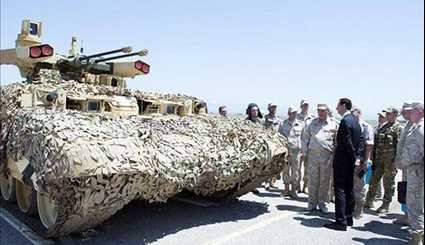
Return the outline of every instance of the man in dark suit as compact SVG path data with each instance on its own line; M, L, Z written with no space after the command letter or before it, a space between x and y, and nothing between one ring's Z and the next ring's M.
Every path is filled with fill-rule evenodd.
M353 226L354 196L354 192L353 188L355 167L360 165L363 161L361 155L363 147L363 143L360 124L351 113L352 104L351 99L343 98L339 100L337 108L338 113L342 116L336 139L336 146L334 160L333 164L334 172L335 209L336 213L336 222L330 224L326 224L325 227L335 230L346 231L348 226Z

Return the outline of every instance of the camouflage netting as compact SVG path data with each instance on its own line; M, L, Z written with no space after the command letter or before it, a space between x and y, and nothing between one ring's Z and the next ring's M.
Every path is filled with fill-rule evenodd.
M126 119L105 117L100 114L92 114L73 111L61 111L19 107L19 94L25 86L38 86L13 84L2 88L0 103L2 149L7 150L7 156L17 160L26 157L34 169L36 180L34 184L36 190L47 192L52 199L59 204L57 223L47 231L50 236L61 236L73 232L80 232L101 223L134 199L142 199L151 202L163 202L184 190L216 200L225 200L243 195L282 170L286 149L286 140L277 134L263 130L251 123L236 119L225 119L213 116L203 115L183 117L169 116L149 118L143 117L134 117Z
M176 102L180 102L184 100L189 99L200 102L201 100L193 96L181 94L164 94L148 92L137 90L132 90L125 88L106 86L93 85L71 81L62 80L58 72L46 70L41 70L40 79L37 83L27 84L22 83L16 84L13 88L6 86L4 90L11 89L16 90L11 94L16 94L17 91L21 91L28 90L33 87L50 90L60 89L67 93L68 96L75 97L97 95L115 95L132 96L138 99L153 100L164 100ZM6 94L10 94L11 91Z

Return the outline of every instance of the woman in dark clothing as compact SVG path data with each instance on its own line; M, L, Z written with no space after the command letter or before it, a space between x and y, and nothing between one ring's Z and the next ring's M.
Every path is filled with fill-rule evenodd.
M263 116L257 104L253 103L249 104L247 109L246 112L247 116L246 120L248 120L254 123L256 123L261 124L261 120L259 120L263 118Z

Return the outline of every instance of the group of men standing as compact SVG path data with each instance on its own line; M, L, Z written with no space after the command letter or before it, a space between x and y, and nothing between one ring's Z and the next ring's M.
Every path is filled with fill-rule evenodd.
M395 192L395 180L397 172L397 168L403 170L403 181L407 182L406 203L407 210L405 215L393 223L410 226L411 234L410 244L423 244L424 161L424 108L423 103L415 102L407 102L402 106L401 114L406 122L405 126L397 120L399 113L398 109L391 107L379 113L378 124L375 129L361 118L362 114L361 108L353 107L351 100L343 98L338 101L336 109L341 119L334 118L328 104L317 104L317 116L309 114L309 104L306 100L301 101L300 107L292 106L288 107L288 118L282 122L277 115L277 105L272 103L268 105L269 114L263 116L257 104L249 104L246 112L248 121L258 124L263 124L266 128L280 133L288 139L288 157L283 172L284 189L281 196L297 198L299 192L308 192L308 211L318 210L324 213L328 213L328 206L333 196L335 200L335 208L336 222L324 226L330 229L345 231L348 227L353 225L353 218L358 219L362 217L364 208L374 209L374 203L383 178L384 192L383 203L376 211L380 213L387 213ZM364 176L371 165L373 172L369 188L366 195ZM221 107L219 111L221 115L227 115L226 107ZM273 188L273 180L268 184Z

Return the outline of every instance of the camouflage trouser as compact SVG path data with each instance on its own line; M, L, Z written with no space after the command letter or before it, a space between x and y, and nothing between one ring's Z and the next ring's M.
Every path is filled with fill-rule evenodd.
M309 204L314 205L318 205L320 206L329 203L330 199L330 191L332 175L333 175L332 164L333 154L325 149L320 151L309 151L308 164L309 181L308 188L308 200Z
M361 171L361 167L359 166L360 167L356 167L354 173L354 193L356 205L358 203L362 203L362 205L365 201L366 195L366 184L363 179L358 176L359 171Z
M298 171L299 181L297 185L299 187L301 186L301 182L300 181L302 180L304 184L304 186L307 186L309 181L308 164L308 159L306 158L305 157L304 161L300 161L298 167Z
M409 223L412 234L419 234L423 235L424 231L424 167L423 163L418 163L411 165L406 168L407 186L407 192L406 203L408 212Z
M283 180L284 184L291 184L293 190L296 190L299 186L300 179L299 178L299 156L300 150L298 149L289 149L289 153L288 162L285 166L284 170L283 171Z
M381 184L379 183L383 177L384 191L384 195L383 202L387 204L391 203L393 197L395 192L395 178L398 171L392 166L393 156L390 154L382 154L374 161L374 169L371 181L367 195L367 199L366 202L374 201L377 193L377 186Z

